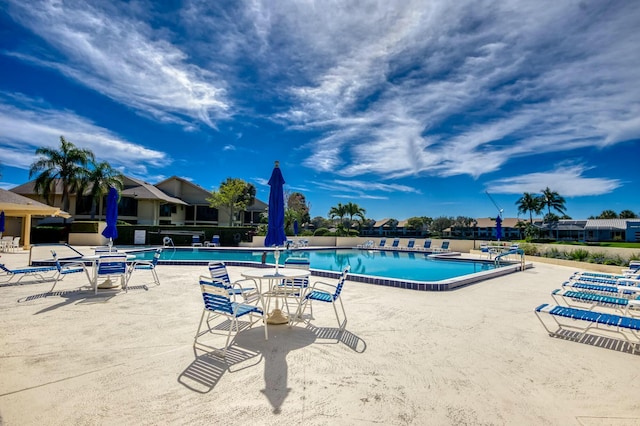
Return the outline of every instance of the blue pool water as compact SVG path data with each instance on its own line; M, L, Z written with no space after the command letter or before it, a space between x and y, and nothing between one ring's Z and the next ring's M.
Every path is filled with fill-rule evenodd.
M312 269L339 272L346 266L351 265L351 274L356 274L417 281L439 281L495 269L494 263L460 260L446 260L429 258L427 253L395 252L389 251L345 249L281 251L279 263L281 266L287 257L303 257L308 258ZM251 262L260 262L264 250L218 250L193 248L166 248L163 252L160 261L200 261L204 262L213 260ZM151 259L154 253L148 251L135 254L137 258ZM266 263L275 263L273 252L268 251Z

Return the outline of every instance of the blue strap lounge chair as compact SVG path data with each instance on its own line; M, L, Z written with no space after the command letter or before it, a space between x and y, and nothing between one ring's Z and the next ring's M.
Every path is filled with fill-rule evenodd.
M338 323L339 330L342 331L345 329L347 322L347 317L341 297L341 293L349 271L351 266L346 266L343 271L336 284L332 284L319 281L314 283L310 289L309 293L306 294L300 306L298 317L302 315L309 305L311 316L313 319L313 301L327 303L331 303ZM336 306L336 301L339 301L341 308L344 320L340 320Z
M55 280L54 284L49 292L53 291L58 282L68 275L78 273L82 273L84 272L86 276L89 283L91 282L91 278L88 270L83 262L60 262L55 251L51 250L57 273L54 278Z
M431 251L431 241L430 239L426 239L422 247L418 247L418 250L423 251Z
M58 269L54 266L30 267L30 266L11 269L0 263L0 270L3 272L0 275L0 283L8 283L15 277L19 277L16 282L17 283L26 277L32 277L39 281L45 281L54 278L54 276L45 276L44 273L56 271Z
M230 345L231 335L235 328L236 335L241 329L240 319L248 314L249 324L243 322L242 329L250 327L262 318L264 323L265 340L268 339L267 323L264 319L263 303L259 292L253 291L251 300L257 302L255 305L247 303L238 303L232 300L229 290L218 281L202 275L199 280L204 306L201 318L193 344L194 348L198 345L213 349L224 357ZM226 330L227 334L225 346L221 349L198 341L202 336L209 334L223 334ZM223 322L212 327L211 321L218 318L223 318ZM240 288L238 294L246 293ZM203 332L203 324L206 324L206 328Z
M449 252L449 246L450 242L445 240L445 241L442 242L441 247L437 248L434 248L433 251L435 253L442 253Z
M209 241L205 242L205 246L210 247L219 247L220 245L220 239L219 235L213 235L211 241Z
M146 260L142 260L134 261L131 265L129 272L129 279L131 279L131 275L136 271L140 271L142 270L146 271L150 271L153 277L155 284L159 286L160 282L156 270L157 265L163 250L162 248L157 248L151 261Z
M580 308L584 308L584 304L589 305L586 309L593 310L595 307L602 306L610 307L624 312L625 314L629 314L630 299L623 297L615 296L611 294L600 294L592 292L580 291L569 289L555 289L551 294L554 299L558 304L562 304L561 299L565 302L566 305ZM638 306L640 309L640 304Z
M588 332L610 335L611 333L620 336L632 346L634 352L639 350L640 344L640 319L631 317L588 310L571 307L549 305L545 303L535 308L534 312L543 326L550 336L563 336L563 331L579 331L581 339ZM541 314L547 315L555 321L556 329L549 328L543 319Z
M203 245L203 244L199 235L192 235L192 247L202 247Z
M386 243L386 238L381 238L378 247L380 248L385 247Z
M392 244L391 248L396 249L400 248L399 247L400 238L395 238L392 243Z
M415 245L415 239L410 239L408 242L406 247L402 247L403 250L413 250Z

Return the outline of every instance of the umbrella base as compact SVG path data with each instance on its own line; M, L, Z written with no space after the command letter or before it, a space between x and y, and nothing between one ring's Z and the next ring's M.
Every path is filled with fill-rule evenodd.
M120 284L112 281L113 280L108 279L102 283L98 285L98 289L110 289L115 288L120 286Z
M289 320L286 315L284 315L280 309L274 309L270 315L269 313L267 320L267 324L273 324L275 325L286 324L290 321Z

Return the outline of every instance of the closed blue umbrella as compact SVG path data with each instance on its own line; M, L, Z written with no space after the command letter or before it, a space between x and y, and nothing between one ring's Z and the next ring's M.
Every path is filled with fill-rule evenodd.
M275 275L278 276L278 270L279 252L278 247L284 244L286 240L284 225L284 197L283 186L285 182L279 167L279 162L276 161L271 177L268 183L270 187L268 210L268 224L267 233L265 239L265 246L276 246L274 253L275 263L276 261ZM288 322L288 318L284 316L278 305L278 299L276 299L276 305L274 310L268 317L267 322L271 324L284 324Z
M500 241L502 237L502 220L500 216L496 217L496 237L498 241Z
M276 161L271 177L268 183L271 188L270 189L268 208L268 224L267 233L265 239L265 246L280 246L284 244L286 240L284 225L284 197L283 186L285 182L279 167L279 162Z
M118 216L118 191L112 186L109 190L107 198L106 221L107 225L102 234L105 238L109 238L109 244L110 252L113 243L113 239L115 239L118 237L118 233L116 225Z
M293 228L294 236L297 236L298 234L298 221L296 220L294 220L293 224Z
M0 237L5 230L5 215L4 211L1 211L0 214Z

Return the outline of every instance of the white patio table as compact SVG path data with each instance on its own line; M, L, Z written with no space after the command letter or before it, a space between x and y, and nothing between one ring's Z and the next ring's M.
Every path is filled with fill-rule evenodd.
M272 298L276 298L276 306L274 310L268 314L267 321L268 324L285 324L289 322L289 318L281 312L278 306L278 299L281 297L286 297L287 288L276 288L277 284L283 280L292 280L296 278L302 278L310 276L310 271L305 269L287 268L257 268L244 271L241 275L246 278L257 280L259 284L259 292L263 295L263 299L267 299L268 301ZM264 310L268 307L269 303L265 303ZM263 282L264 280L267 283L266 288ZM301 291L299 288L295 291Z

